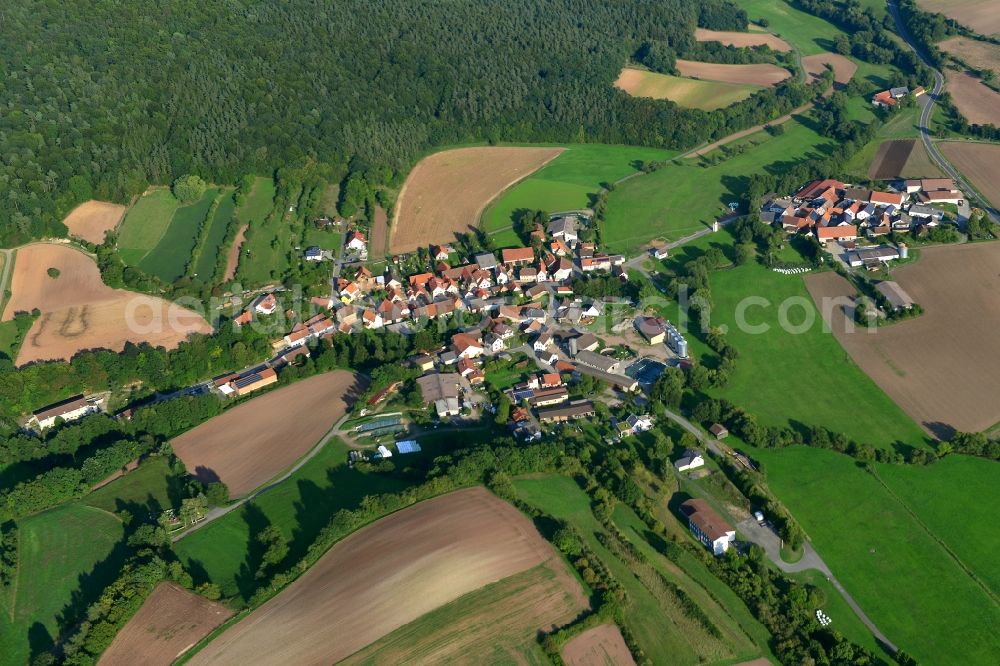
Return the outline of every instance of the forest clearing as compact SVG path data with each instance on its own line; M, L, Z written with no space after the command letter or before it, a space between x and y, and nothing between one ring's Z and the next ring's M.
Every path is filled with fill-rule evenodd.
M126 206L102 201L91 200L83 203L72 210L63 221L71 235L97 245L103 244L106 232L115 229L127 210Z
M98 348L121 351L127 342L138 343L147 342L155 346L175 347L192 333L209 333L213 330L204 318L192 311L160 298L109 287L103 283L95 261L83 252L67 245L37 243L18 249L11 284L12 295L3 314L3 321L10 321L17 312L30 312L36 308L41 312L26 335L16 359L17 366L40 360L68 360L79 351Z
M390 253L411 252L430 243L448 243L454 241L456 234L474 230L485 207L506 189L535 172L564 151L561 147L482 146L441 151L423 158L412 170L404 183L397 202L390 232Z
M172 440L173 450L193 475L206 483L219 480L227 484L231 497L240 497L260 486L293 464L312 449L346 411L353 400L363 389L363 381L348 371L336 371L315 376L264 394L237 406Z
M136 655L142 655L142 663L146 666L169 666L192 646L233 615L233 611L218 603L210 601L171 582L164 582L159 584L147 598L137 613L125 624L98 662L99 666L128 666L135 663Z
M480 486L426 500L381 519L338 542L295 582L223 633L192 658L191 664L250 663L261 653L284 663L333 663L347 657L393 631L462 596L558 557L552 547L542 538L528 518ZM567 571L566 584L579 586ZM308 641L295 640L303 634L313 637Z

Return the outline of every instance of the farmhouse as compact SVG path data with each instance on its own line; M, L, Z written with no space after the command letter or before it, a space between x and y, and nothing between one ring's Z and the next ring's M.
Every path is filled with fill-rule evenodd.
M858 249L848 253L848 262L851 267L859 267L863 266L873 270L879 268L880 264L886 264L890 261L900 258L900 252L897 248L889 246L878 246L880 247Z
M876 288L880 294L886 298L893 310L910 309L915 303L906 291L895 281L883 281L876 284Z
M563 386L558 386L550 388L540 389L532 391L532 395L528 399L529 404L533 407L543 407L562 403L568 401L568 389Z
M579 401L566 406L549 408L538 410L538 417L540 421L544 423L553 422L563 422L575 419L592 416L596 413L592 402L588 401Z
M650 345L656 345L664 342L666 337L665 323L663 319L659 317L638 317L635 321L636 328L640 332Z
M27 424L35 426L40 430L44 430L55 425L57 420L61 419L65 422L70 422L78 420L88 415L99 411L98 400L85 398L82 394L33 412Z
M703 499L691 499L684 502L681 506L682 512L688 517L689 527L694 535L717 556L724 554L735 539L735 530Z
M853 225L845 226L817 226L815 230L817 239L821 244L825 244L828 240L845 241L852 241L857 239L857 227Z
M606 373L615 373L618 371L620 364L616 359L587 350L582 350L577 354L575 358L578 362Z
M959 190L934 190L936 191L924 192L917 196L921 203L938 204L949 204L958 205L959 202L964 199L964 195Z
M278 305L277 300L273 294L270 293L262 295L255 301L254 310L260 314L269 315L276 311Z
M686 449L681 457L673 463L675 468L678 472L687 471L701 467L705 464L704 458L700 452L694 449Z
M278 380L276 371L272 368L267 367L258 371L252 371L233 380L228 384L236 396L242 396L277 382Z
M885 108L890 108L894 107L898 104L898 100L908 95L910 91L907 87L898 87L876 93L871 100L872 104L878 107Z
M529 247L523 247L521 248L509 248L501 250L502 261L504 265L511 266L523 266L534 262L534 250Z
M549 235L556 239L562 240L566 244L572 245L578 240L577 229L577 221L575 217L569 216L563 216L554 218L550 220L547 227L547 231Z
M584 333L584 334L570 340L570 351L575 355L582 351L586 351L591 352L597 349L599 345L599 341L596 336L590 333Z
M460 375L456 373L443 373L431 372L416 379L424 403L431 404L443 399L457 399L460 394Z

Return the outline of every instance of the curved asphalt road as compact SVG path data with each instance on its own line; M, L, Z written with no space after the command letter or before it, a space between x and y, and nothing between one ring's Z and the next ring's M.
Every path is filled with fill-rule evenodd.
M919 124L921 139L932 160L950 177L955 181L965 195L967 199L974 198L978 200L980 205L988 214L994 223L1000 224L1000 216L994 208L978 194L976 190L969 185L960 172L949 163L938 150L932 141L928 125L934 105L944 86L944 77L931 63L927 57L918 47L912 38L903 22L896 4L893 0L887 0L887 7L896 24L897 32L923 63L933 71L935 81L933 89L930 94L923 95L920 101L922 108Z

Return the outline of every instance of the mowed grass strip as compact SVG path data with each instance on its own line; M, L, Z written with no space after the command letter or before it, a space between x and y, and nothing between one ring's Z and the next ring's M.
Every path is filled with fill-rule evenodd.
M995 600L973 580L924 527L885 488L854 459L831 451L797 447L784 450L758 450L753 454L764 463L770 487L795 516L835 575L878 627L894 642L923 663L995 664L1000 638L994 629L1000 624L1000 611ZM997 546L995 530L978 522L980 513L968 517L978 538ZM961 508L968 500L961 500L954 505L938 498L953 522L966 522ZM988 503L988 497L972 497L970 501ZM876 465L879 475L886 473L887 466ZM948 495L963 491L949 485Z
M68 629L86 609L76 599L76 595L83 593L86 603L97 599L101 590L117 577L125 553L115 547L123 538L123 526L116 517L102 510L76 504L68 504L18 521L20 533L16 584L4 592L4 612L0 612L0 664L27 664L30 655L50 646L61 630Z
M887 447L898 441L914 446L924 446L927 435L857 366L831 333L824 330L822 318L800 276L779 274L756 263L714 273L710 277L712 298L711 325L726 327L728 340L740 353L729 385L712 392L748 410L764 424L786 426L798 423L823 426L875 447ZM750 298L758 299L757 304L743 307L744 327L737 320L737 309Z
M135 266L160 241L169 225L174 214L180 204L168 188L158 188L150 191L140 198L127 212L121 225L117 243L123 260L128 264Z
M154 275L167 282L173 282L182 276L186 265L190 258L198 238L199 227L206 217L213 202L219 194L218 188L208 188L202 197L197 202L177 208L169 225L157 244L139 262L138 267L148 273Z
M201 250L194 268L199 278L205 281L211 280L213 271L229 225L234 216L236 207L235 200L230 190L225 190L220 195L219 203L204 235L204 244Z
M716 218L728 213L727 203L737 200L746 187L748 174L760 171L787 169L789 164L824 158L834 146L834 142L819 135L796 116L784 124L785 132L779 136L767 138L755 147L711 166L701 166L694 160L673 162L650 174L636 177L620 184L608 197L608 207L603 232L603 241L612 251L629 252L634 251L651 239L658 237L675 240L704 229Z
M483 214L482 227L490 232L511 227L516 211L540 209L550 213L586 208L592 204L592 197L604 186L636 173L643 162L662 160L672 157L675 152L652 148L598 144L580 144L567 146L565 151L544 167L506 191Z
M634 68L625 67L613 85L632 96L672 101L683 107L700 109L708 111L725 107L748 98L762 87L746 84L721 82L681 77Z

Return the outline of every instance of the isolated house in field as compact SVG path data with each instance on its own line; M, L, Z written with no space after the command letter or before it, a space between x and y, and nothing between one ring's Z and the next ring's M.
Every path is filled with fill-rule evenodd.
M36 426L40 430L44 430L56 424L57 419L61 419L65 422L70 422L78 420L88 415L99 411L96 401L88 400L82 394L33 412L27 424Z
M721 440L728 437L729 433L728 429L724 425L717 423L713 423L709 428L709 432L716 438Z
M735 530L703 499L691 499L684 502L681 506L681 510L688 518L690 531L715 555L719 556L725 553L730 545L735 539Z
M897 282L891 281L883 281L876 284L876 288L880 294L885 297L893 310L908 309L912 308L915 303L913 299L909 295Z

